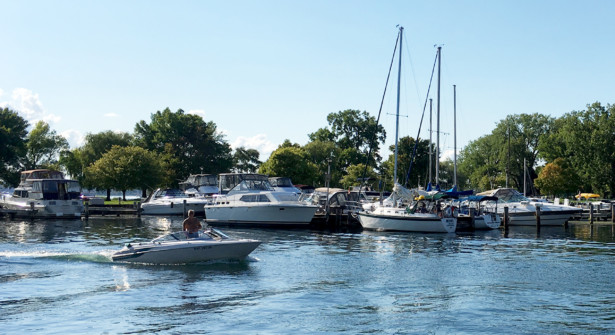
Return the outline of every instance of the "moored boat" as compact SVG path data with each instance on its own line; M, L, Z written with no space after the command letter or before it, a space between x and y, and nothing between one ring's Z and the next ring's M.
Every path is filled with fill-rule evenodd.
M74 180L66 179L62 173L58 171L45 169L23 171L21 174L20 184L14 190L12 194L4 194L0 196L0 207L12 215L19 217L44 218L71 218L80 217L84 209L83 202L81 198L81 188L78 182Z
M203 206L211 201L202 197L193 197L186 195L183 191L176 189L159 189L154 192L141 204L142 214L147 215L182 215L190 210L194 210L196 215L203 215L204 211Z
M503 217L506 206L508 209L509 225L518 225L525 226L537 224L536 215L537 208L540 208L540 220L541 225L550 226L555 226L562 225L572 218L570 217L583 210L576 207L561 205L556 205L538 201L531 201L516 190L509 188L500 188L476 194L497 197L501 204L497 205L495 201L486 201L484 207L484 211L488 213L496 213Z
M270 184L267 175L242 173L220 174L220 190L226 194L215 195L212 203L204 206L206 221L210 223L237 224L282 226L309 225L318 207L299 201L299 195L295 193L282 191L274 191Z

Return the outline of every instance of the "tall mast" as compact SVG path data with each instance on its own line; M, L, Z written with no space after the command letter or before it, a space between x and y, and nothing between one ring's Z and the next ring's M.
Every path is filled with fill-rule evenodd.
M429 140L429 171L428 175L429 177L428 184L432 182L432 164L433 156L432 158L433 153L432 136L432 129L433 131L432 124L432 100L434 99L429 98L430 104L430 120L429 131L430 135Z
M395 146L394 157L394 183L398 182L397 178L398 148L398 138L399 118L400 96L401 69L402 59L402 53L403 31L404 28L400 26L399 37L400 40L398 73L397 96L396 120Z
M454 185L457 185L457 154L456 149L457 151L456 144L456 85L453 85L454 91Z
M436 159L436 185L439 185L439 168L440 146L440 90L440 80L441 58L441 47L439 46L437 51L438 57L438 72L437 95L437 137L436 156L435 161Z

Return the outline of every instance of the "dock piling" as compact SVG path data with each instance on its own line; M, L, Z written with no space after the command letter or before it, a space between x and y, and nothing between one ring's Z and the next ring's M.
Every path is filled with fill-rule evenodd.
M594 207L592 203L590 203L589 206L589 215L590 225L593 225L594 221Z
M506 206L504 208L504 228L506 232L509 228L509 208L510 207Z
M540 206L539 208L537 205L535 214L536 220L536 225L537 231L540 231L541 225L541 221L540 212L541 214Z

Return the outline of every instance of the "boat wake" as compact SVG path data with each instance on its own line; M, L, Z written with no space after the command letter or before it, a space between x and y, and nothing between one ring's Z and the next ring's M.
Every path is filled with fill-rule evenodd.
M29 259L46 259L81 262L106 263L112 263L111 255L113 250L98 251L100 252L86 253L63 252L51 251L0 251L0 259L4 258L7 260L20 262L21 261L26 261Z

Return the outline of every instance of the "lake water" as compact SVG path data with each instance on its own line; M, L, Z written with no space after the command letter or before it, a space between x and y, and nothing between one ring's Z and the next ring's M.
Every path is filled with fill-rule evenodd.
M611 225L572 225L568 227L543 227L539 233L531 227L511 227L506 237L502 231L455 234L428 234L222 228L230 236L259 239L263 242L246 261L218 262L200 265L168 266L131 265L112 263L109 256L128 242L150 239L181 227L180 218L99 218L86 221L12 221L0 218L0 334L35 334L127 334L150 333L173 334L360 334L596 334L615 333L615 228Z

